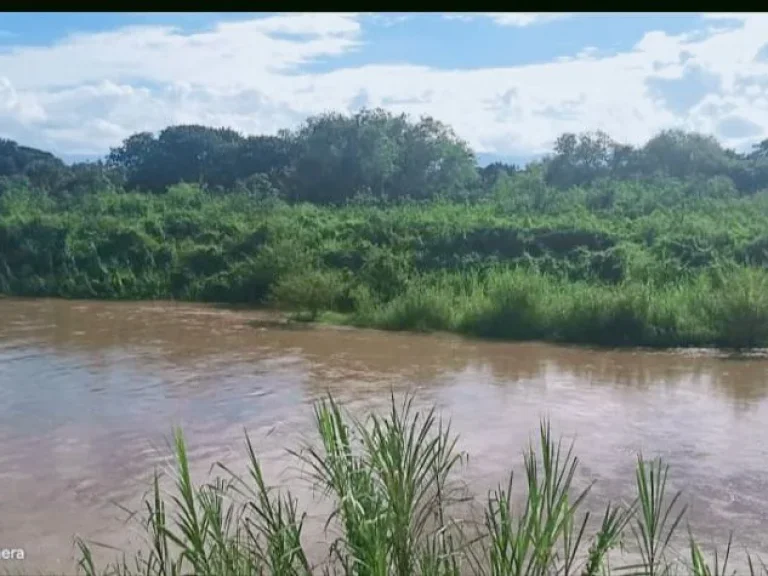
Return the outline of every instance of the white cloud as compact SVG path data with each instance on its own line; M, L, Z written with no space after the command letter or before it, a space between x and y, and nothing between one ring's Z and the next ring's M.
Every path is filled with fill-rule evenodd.
M518 12L516 13L483 13L482 16L492 19L497 24L503 26L524 27L563 19L571 17L572 13L532 13Z
M650 30L631 51L605 56L587 46L567 60L500 68L448 70L405 64L352 66L321 73L307 73L302 67L308 63L349 53L366 43L364 20L377 15L323 14L276 16L219 24L209 31L188 33L172 27L140 26L93 34L77 34L49 47L16 47L0 54L0 135L70 155L102 153L136 130L158 130L173 122L231 126L247 133L274 133L280 128L294 126L308 115L331 110L347 110L364 104L417 115L428 114L448 123L478 151L518 156L542 153L561 132L601 129L623 141L640 143L662 128L677 127L712 132L736 147L768 135L768 62L758 57L767 41L767 15L740 15L734 26L675 35Z
M465 13L446 13L443 17L449 20L453 20L470 21L479 18L486 18L491 20L496 24L501 26L524 27L563 19L572 17L573 13L544 13L522 12L504 13L506 12L467 12Z
M211 31L187 34L176 28L156 26L134 26L107 32L74 35L51 47L17 48L7 53L0 53L0 70L20 89L79 85L88 82L99 82L106 79L129 78L161 83L179 81L212 86L262 83L279 72L287 72L317 58L343 54L359 46L360 24L352 15L323 14L285 15L219 24Z
M734 13L722 12L720 13L701 13L702 18L712 20L736 20L745 21L761 13Z
M363 15L370 20L382 26L390 27L408 20L412 18L413 14L409 13L400 14L394 13L364 13Z

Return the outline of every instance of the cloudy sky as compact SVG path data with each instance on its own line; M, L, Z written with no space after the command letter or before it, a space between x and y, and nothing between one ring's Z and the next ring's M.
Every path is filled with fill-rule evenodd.
M513 159L530 158L548 150L560 132L602 129L620 141L640 144L662 128L680 128L714 134L729 146L742 149L768 136L768 14L547 14L525 13L459 14L172 14L7 13L0 15L0 136L70 157L101 155L132 133L182 123L229 126L246 133L273 133L323 111L353 111L362 107L380 107L417 116L426 114L448 123L480 153Z

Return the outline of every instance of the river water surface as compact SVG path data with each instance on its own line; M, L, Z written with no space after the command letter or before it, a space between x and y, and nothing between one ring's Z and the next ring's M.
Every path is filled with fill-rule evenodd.
M436 404L460 436L459 446L471 454L465 477L478 496L505 479L511 467L520 469L521 452L542 416L549 416L557 433L574 440L582 463L577 485L596 480L592 498L628 498L632 495L635 455L662 456L670 463L673 488L685 490L692 526L704 541L726 540L732 528L736 542L764 555L768 546L768 358L737 358L700 351L664 352L592 350L531 343L487 343L451 337L326 328L289 328L264 322L264 314L182 304L117 303L0 299L0 548L23 548L26 560L15 569L73 573L74 535L126 547L136 540L118 505L137 506L154 466L168 463L167 441L174 425L184 427L197 478L201 481L214 461L242 462L243 428L247 429L272 483L291 481L281 473L291 462L284 450L311 436L312 402L330 391L353 412L387 406L390 391L414 393L418 405Z

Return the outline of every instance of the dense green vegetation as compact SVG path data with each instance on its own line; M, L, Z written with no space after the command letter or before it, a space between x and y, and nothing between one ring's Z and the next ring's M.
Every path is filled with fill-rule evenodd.
M429 118L416 122L380 111L364 111L352 116L325 114L277 136L244 137L234 131L193 126L169 127L158 135L134 134L102 162L69 166L49 154L0 140L0 294L84 298L176 299L277 305L314 319L329 310L350 323L394 329L449 330L485 337L547 340L615 345L748 347L768 346L768 140L744 155L722 148L713 138L673 131L663 132L638 149L618 144L603 134L563 135L548 158L521 168L503 164L478 167L473 152L445 126Z
M225 475L198 487L192 482L183 435L177 432L175 483L168 497L156 472L153 489L140 516L147 546L130 560L125 556L101 570L88 543L79 538L80 566L86 574L166 576L189 574L201 576L345 574L359 576L394 576L475 574L485 576L606 575L611 573L650 576L685 574L696 576L729 575L730 540L723 556L706 559L688 526L688 541L674 536L684 529L686 507L679 494L667 494L667 468L659 461L636 460L636 498L631 502L605 504L603 515L592 516L583 510L590 488L578 492L573 483L579 464L570 448L553 439L548 423L543 423L537 440L524 452L523 495L516 498L512 480L489 493L485 501L473 500L458 475L467 459L457 448L457 439L434 410L424 413L414 412L408 399L401 407L393 397L391 413L361 421L349 418L332 399L316 404L315 417L319 440L294 453L311 485L332 501L333 511L325 527L337 535L324 553L313 559L304 530L306 517L289 491L275 491L266 484L254 446L247 440L249 470L244 477L219 464ZM749 574L767 574L768 567L747 555Z

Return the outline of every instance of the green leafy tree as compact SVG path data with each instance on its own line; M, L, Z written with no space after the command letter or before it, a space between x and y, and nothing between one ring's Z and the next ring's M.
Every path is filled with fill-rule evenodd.
M713 137L695 133L689 133L678 130L666 130L649 140L641 151L640 166L642 171L648 174L655 172L681 179L697 176L713 176L717 174L727 174L729 168L733 161L727 152Z
M757 160L768 160L768 139L766 139L757 144L753 145L753 150L749 156L749 158Z
M121 146L111 149L107 159L107 164L111 167L122 170L125 174L127 187L147 191L158 191L158 183L164 180L162 172L163 166L167 163L162 156L162 150L154 136L148 132L141 132L128 137Z
M627 171L633 152L631 147L618 144L605 133L599 131L595 133L585 133L578 136L572 133L563 134L555 141L554 154L546 164L546 172L545 177L548 184L561 188L566 188L588 184L599 178L606 177L618 171Z
M474 155L466 144L457 138L449 128L433 119L425 118L414 124L404 115L396 116L382 110L363 110L352 116L327 114L309 119L295 134L295 154L290 181L292 199L322 203L342 203L362 193L378 197L396 197L426 198L465 189L476 184L478 177L476 172Z

